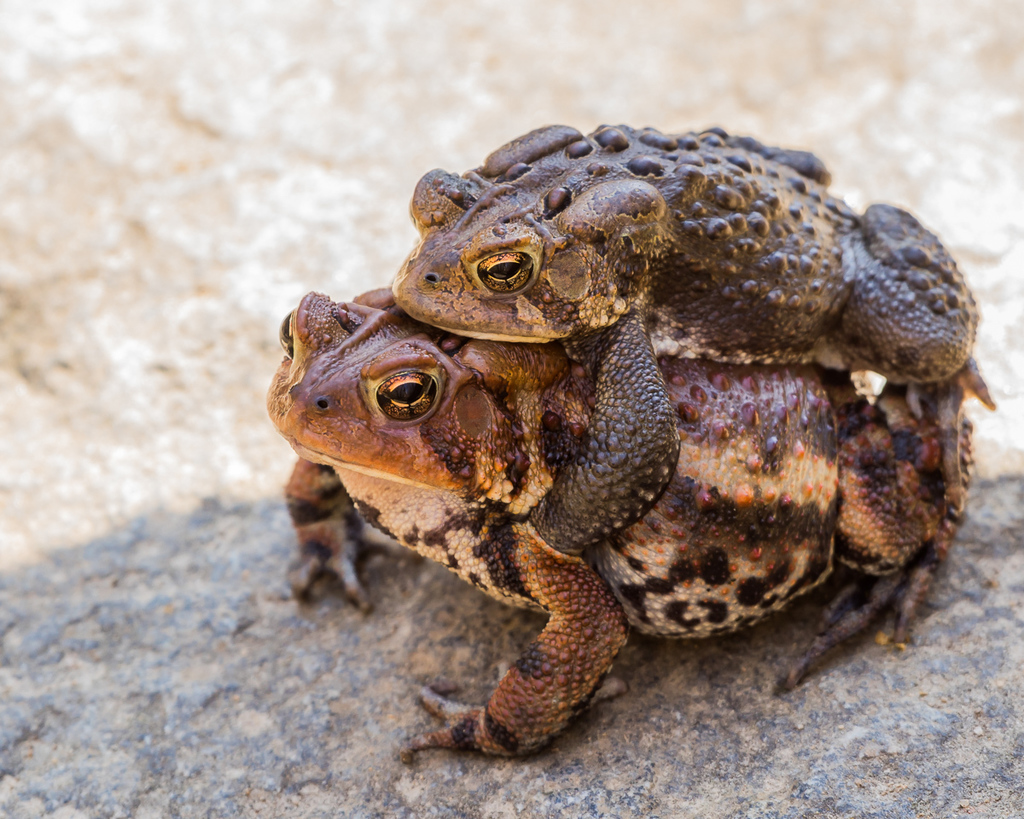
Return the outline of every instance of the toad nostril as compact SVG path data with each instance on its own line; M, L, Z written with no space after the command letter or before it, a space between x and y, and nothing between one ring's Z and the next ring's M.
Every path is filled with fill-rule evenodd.
M438 274L434 272L429 272L424 275L424 280L428 283L432 284L436 284L441 280Z
M324 410L328 409L330 405L330 401L328 397L324 396L321 396L315 399L315 404L319 409Z

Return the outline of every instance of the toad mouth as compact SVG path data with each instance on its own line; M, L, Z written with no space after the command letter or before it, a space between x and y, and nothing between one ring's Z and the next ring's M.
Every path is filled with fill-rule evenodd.
M437 487L370 467L362 464L351 463L305 446L297 442L294 437L287 434L286 438L293 449L299 457L312 462L326 465L336 468L360 473L370 477L427 490L435 491Z

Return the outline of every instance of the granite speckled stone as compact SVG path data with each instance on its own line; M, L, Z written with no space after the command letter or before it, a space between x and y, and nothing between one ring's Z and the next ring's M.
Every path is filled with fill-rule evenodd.
M1013 0L815 2L811 0L613 3L297 0L285 4L254 0L56 0L46 3L0 2L0 489L0 815L7 817L405 816L1014 817L1024 816L1024 550L1024 341L1024 195L1024 21ZM748 633L693 645L632 638L615 667L632 691L583 717L544 754L514 763L432 752L406 768L396 758L402 741L436 724L415 703L419 685L457 671L466 699L481 700L544 621L489 600L437 567L404 555L370 558L364 570L377 611L364 617L330 592L306 607L289 600L284 575L294 544L279 493L293 458L266 421L262 397L279 357L279 320L311 288L343 298L387 282L415 242L406 207L417 179L431 167L471 167L512 136L553 121L588 131L607 120L676 130L715 125L821 155L851 205L882 201L906 206L941 236L974 287L983 315L976 353L1001 411L974 414L979 473L966 526L904 652L865 636L829 656L793 694L773 694L775 672L814 634L814 599Z
M226 505L211 500L191 515L155 514L78 549L56 552L48 562L0 576L0 813L21 819L71 807L82 816L480 816L757 817L856 816L895 819L962 815L1013 817L1024 814L1024 642L1023 481L1007 479L980 485L962 535L906 650L879 644L869 634L830 654L797 690L780 696L772 690L775 673L812 638L821 593L754 629L725 639L683 642L632 637L612 672L630 685L630 693L598 705L541 754L522 760L493 760L466 754L425 752L409 767L397 759L402 741L434 723L415 703L419 685L458 673L468 698L480 700L544 622L538 615L503 607L435 565L403 551L368 559L364 569L376 610L364 616L324 586L318 601L301 607L290 599L281 570L291 555L290 527L280 502Z

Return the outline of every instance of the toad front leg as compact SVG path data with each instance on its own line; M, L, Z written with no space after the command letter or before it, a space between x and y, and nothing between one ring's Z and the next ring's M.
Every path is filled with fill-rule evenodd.
M670 400L640 313L635 308L604 332L566 345L569 352L589 366L596 381L596 405L576 461L564 468L531 519L546 543L567 554L580 554L584 548L638 521L655 503L674 473L680 447L676 407Z
M481 751L485 753L506 756L524 755L540 749L589 704L628 635L626 615L605 582L579 558L563 555L549 548L528 525L516 525L517 542L512 559L528 595L552 616L544 629L505 675L483 708L465 707L449 701L427 688L424 693L424 704L430 712L449 721L447 727L414 739L402 750L402 761L410 762L415 752L429 748L448 748Z
M333 575L339 580L348 599L365 612L372 608L357 575L355 565L359 556L372 548L379 548L386 539L365 526L345 488L333 468L299 459L285 488L286 502L299 544L299 555L290 568L288 578L293 594L298 598L307 597L317 579L325 575Z

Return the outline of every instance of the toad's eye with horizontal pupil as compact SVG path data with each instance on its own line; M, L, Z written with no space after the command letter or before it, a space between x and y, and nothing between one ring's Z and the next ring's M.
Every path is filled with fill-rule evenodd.
M293 358L294 354L294 343L291 328L292 313L286 316L281 325L279 337L281 345L289 358Z
M533 271L533 259L529 254L515 251L507 251L493 255L480 261L477 268L478 276L485 286L497 292L512 292L524 286L529 280Z
M407 371L390 376L377 387L376 400L379 407L386 415L397 420L412 420L422 416L428 412L436 400L438 389L438 383L435 377L427 373L415 371Z

